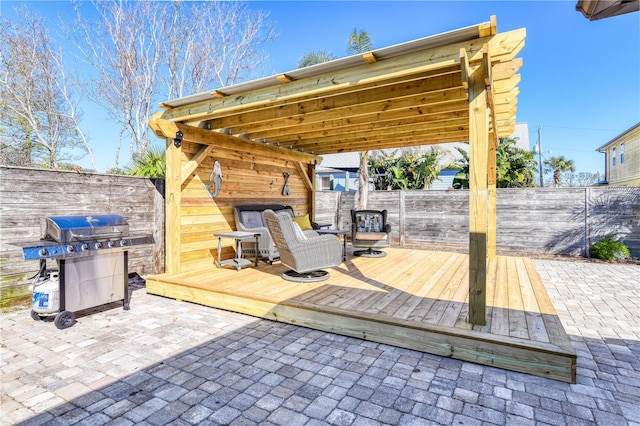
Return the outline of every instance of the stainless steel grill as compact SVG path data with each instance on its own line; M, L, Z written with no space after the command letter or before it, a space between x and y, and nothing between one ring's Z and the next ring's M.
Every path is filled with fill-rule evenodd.
M129 310L128 273L128 249L133 246L153 243L153 237L148 234L130 236L129 225L122 216L110 214L95 214L97 215L47 217L44 221L41 240L14 244L22 248L24 260L40 259L40 276L36 280L45 278L46 264L47 259L53 259L57 262L59 273L59 312L56 316L55 323L58 328L67 328L76 321L73 312L121 300L125 310ZM38 320L44 316L35 305L36 293L34 293L34 309L31 316Z

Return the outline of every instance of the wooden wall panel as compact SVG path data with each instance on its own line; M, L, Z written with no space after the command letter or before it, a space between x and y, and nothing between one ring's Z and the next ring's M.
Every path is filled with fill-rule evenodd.
M180 254L180 271L185 272L193 269L215 267L218 240L213 234L237 229L233 214L233 206L247 204L282 204L292 206L296 215L302 215L309 212L308 202L309 191L294 162L290 160L267 155L237 151L228 147L213 146L209 154L183 182L182 187ZM219 193L215 198L210 198L203 184L208 182L215 160L220 163L223 180ZM200 145L188 142L183 144L182 168L201 149ZM234 253L234 239L222 239L223 249L222 258L231 258ZM283 173L289 173L288 184L290 195L282 195L285 181Z

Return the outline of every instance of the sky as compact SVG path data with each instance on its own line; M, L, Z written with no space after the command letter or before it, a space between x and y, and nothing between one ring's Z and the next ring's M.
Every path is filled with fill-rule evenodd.
M540 128L542 152L545 158L562 155L574 161L578 172L604 172L604 154L596 152L598 148L640 121L640 16L638 12L592 22L575 9L576 1L278 1L256 1L249 1L249 7L268 12L278 36L275 41L261 47L269 58L253 78L277 74L295 69L300 57L312 51L326 50L338 57L346 56L347 37L354 29L367 31L373 40L374 48L380 48L488 21L491 15L496 15L498 33L526 27L526 45L519 55L523 60L516 122L528 124L531 148L537 143ZM115 143L118 126L110 122L105 112L92 105L85 105L85 126L88 130L98 169L102 172L115 165ZM0 12L10 18L14 6L27 3L31 9L44 15L54 23L57 15L71 10L69 1L1 1ZM126 164L129 158L127 147L123 146L120 164ZM86 159L76 162L86 168L91 168L90 162Z

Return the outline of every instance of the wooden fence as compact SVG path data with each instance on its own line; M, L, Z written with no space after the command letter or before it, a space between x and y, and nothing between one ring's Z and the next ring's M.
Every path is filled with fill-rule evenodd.
M29 277L37 273L39 261L22 261L21 250L11 246L11 242L36 240L41 237L41 221L48 216L93 213L112 213L122 215L129 222L131 233L153 233L155 245L131 248L128 268L143 275L164 272L164 181L133 177L9 167L0 167L0 298L3 306L28 295ZM497 189L497 245L500 252L548 253L586 256L590 244L607 235L614 234L629 247L633 257L640 257L640 187L595 187L591 188L567 188ZM463 190L449 191L376 191L369 194L368 208L388 210L394 244L404 247L419 247L464 250L468 249L468 192ZM346 229L350 228L350 210L355 206L355 192L317 191L315 221L332 223L335 227Z
M67 171L58 171L10 167L0 167L0 299L2 306L9 305L30 295L28 290L29 278L38 272L39 260L23 261L20 249L12 246L12 242L39 240L41 236L41 223L47 216L87 214L120 214L128 221L131 234L152 233L156 244L132 247L129 252L129 271L141 274L164 272L164 181L145 178ZM55 267L55 261L49 261L47 267Z
M502 252L540 253L588 256L588 246L608 235L616 235L619 240L628 246L633 257L640 257L640 187L587 187L583 188L557 188L497 189L497 249ZM368 194L368 209L387 209L394 243L403 247L417 246L450 248L466 250L468 246L468 190L448 191L376 191ZM332 223L340 228L346 229L350 227L350 212L356 201L354 192L338 192L322 191L317 193L317 206L316 221Z

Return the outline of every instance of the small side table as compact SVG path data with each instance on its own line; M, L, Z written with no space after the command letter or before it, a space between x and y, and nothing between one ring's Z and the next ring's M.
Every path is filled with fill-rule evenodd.
M258 267L258 241L259 233L236 231L232 231L228 232L216 233L213 235L218 238L218 254L217 265L219 269L222 265L226 265L234 267L239 271L244 267L252 264L253 262L242 257L242 245L241 241L251 238L255 238L255 266ZM236 242L236 257L232 259L220 260L222 246L221 242L222 238L233 238Z
M315 231L320 235L325 234L329 234L338 236L338 238L342 238L343 244L343 261L346 261L346 241L347 237L346 237L349 232L348 230L334 229L319 229Z

